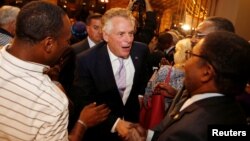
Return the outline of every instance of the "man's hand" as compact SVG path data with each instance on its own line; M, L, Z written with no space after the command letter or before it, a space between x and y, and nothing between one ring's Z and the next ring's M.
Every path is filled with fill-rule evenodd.
M166 65L171 65L171 64L164 56L160 61L159 66Z
M125 140L128 138L129 132L129 131L131 128L132 123L129 122L124 120L120 119L117 124L116 126L116 130L121 138Z
M81 112L79 119L84 122L87 126L87 127L91 127L94 126L107 119L108 115L110 112L109 108L104 104L97 106L96 107L96 103L92 103L84 107L82 111Z
M126 140L124 138L124 141L142 141L146 141L146 137L147 135L146 130L142 128L139 124L133 124L131 129L129 131L129 135L126 139Z

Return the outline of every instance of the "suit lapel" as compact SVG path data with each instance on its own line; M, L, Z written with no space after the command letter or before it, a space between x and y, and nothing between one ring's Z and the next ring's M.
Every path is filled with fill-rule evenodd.
M123 103L121 98L120 97L117 85L116 84L115 78L114 76L112 67L110 59L107 48L107 46L105 45L101 47L99 52L95 55L97 55L96 61L97 59L96 65L97 63L96 68L97 72L96 75L99 75L98 78L102 83L103 89L110 89L114 90L115 93L113 93L116 98L114 99L120 99L121 101L121 103Z
M185 109L180 112L178 112L174 115L169 116L164 118L164 120L167 120L164 127L164 130L161 131L163 132L173 124L176 122L178 122L182 117L183 119L183 115L184 117L186 113L187 114L193 111L198 108L198 105L197 104L193 104L191 105Z
M139 78L136 77L140 76L136 73L138 73L139 63L140 65L140 59L142 59L138 57L140 56L138 56L136 51L133 49L135 47L132 47L130 55L135 69L135 71L133 83Z
M101 47L100 52L98 52L97 57L99 61L97 61L97 67L101 70L98 70L101 75L102 78L106 80L107 79L110 83L111 81L111 85L116 85L115 79L114 76L112 67L108 52L107 47L106 45ZM109 80L113 79L112 80L112 81Z

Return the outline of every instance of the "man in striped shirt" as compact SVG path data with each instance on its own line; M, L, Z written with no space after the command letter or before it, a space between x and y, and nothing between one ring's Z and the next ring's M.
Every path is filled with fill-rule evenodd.
M0 50L0 140L35 140L44 141L67 140L69 136L67 131L68 121L68 100L66 96L51 80L47 75L42 72L54 64L68 45L68 42L71 36L69 19L65 12L59 7L49 3L38 1L34 1L24 6L17 17L17 21L16 36L12 45L7 45ZM93 126L106 119L109 112L109 110L103 105L96 106L95 104L90 104L82 110L79 119L70 135L70 140L80 140L88 126Z

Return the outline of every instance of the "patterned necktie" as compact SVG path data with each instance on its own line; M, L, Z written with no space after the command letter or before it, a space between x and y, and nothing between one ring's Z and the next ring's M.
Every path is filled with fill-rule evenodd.
M119 60L120 65L115 75L116 83L121 97L123 97L124 92L126 88L126 70L124 64L124 62L122 58L117 59Z

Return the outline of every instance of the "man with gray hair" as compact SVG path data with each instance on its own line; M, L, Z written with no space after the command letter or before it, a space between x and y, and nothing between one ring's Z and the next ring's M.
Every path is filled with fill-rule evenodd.
M7 6L2 6L0 9L0 48L5 45L11 42L15 34L16 18L20 10L20 8L12 6L9 6L5 5Z
M139 94L143 94L147 81L145 76L146 64L145 62L149 51L145 44L137 42L133 42L135 29L135 19L129 10L122 8L112 8L105 13L102 17L102 30L104 42L100 43L94 47L85 52L83 52L77 56L76 67L76 76L73 85L73 90L71 94L78 115L83 106L94 101L98 104L106 103L111 111L108 119L98 126L89 129L84 136L84 141L97 141L101 140L108 141L117 141L121 138L126 138L129 132L131 122L139 122L139 114L140 106L138 98Z

